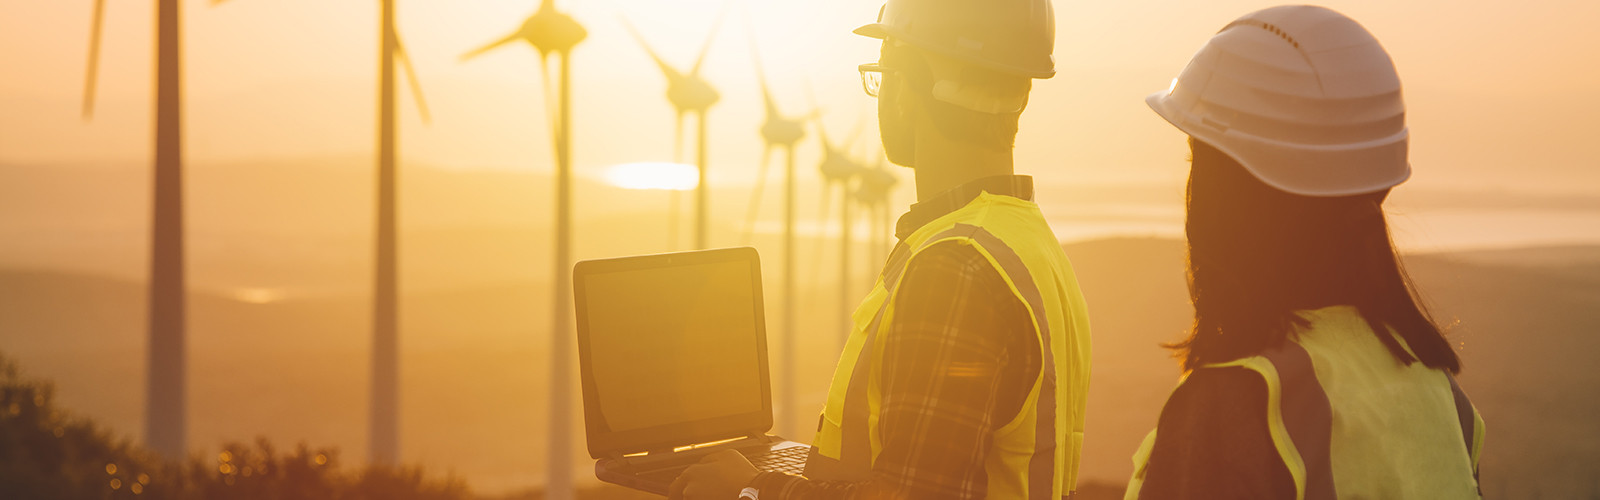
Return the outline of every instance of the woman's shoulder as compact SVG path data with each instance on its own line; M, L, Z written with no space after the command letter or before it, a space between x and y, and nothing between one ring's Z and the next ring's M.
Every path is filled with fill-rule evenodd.
M1162 411L1143 489L1148 498L1280 498L1293 495L1293 482L1276 451L1268 428L1266 384L1258 372L1239 366L1221 366L1195 369L1173 393Z
M1266 384L1259 373L1241 366L1219 366L1194 369L1172 394L1163 413L1163 421L1169 412L1179 413L1202 419L1221 418L1247 411L1261 414L1267 401Z

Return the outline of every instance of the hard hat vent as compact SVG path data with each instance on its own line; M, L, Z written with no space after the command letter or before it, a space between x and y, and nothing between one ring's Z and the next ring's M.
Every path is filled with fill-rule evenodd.
M1278 36L1288 42L1296 49L1300 49L1299 43L1291 36L1275 25L1261 21L1252 19L1241 19L1233 22L1224 27L1219 33L1224 32L1237 26L1251 26L1260 28L1270 32Z

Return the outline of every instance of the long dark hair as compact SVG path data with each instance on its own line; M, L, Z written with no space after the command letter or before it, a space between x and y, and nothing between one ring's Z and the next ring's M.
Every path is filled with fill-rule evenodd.
M1188 282L1196 316L1188 338L1168 346L1182 359L1185 370L1254 355L1283 343L1295 329L1308 323L1295 312L1337 305L1354 306L1394 357L1402 363L1420 362L1429 367L1459 372L1461 362L1418 297L1396 253L1381 205L1388 191L1344 197L1312 197L1290 194L1267 185L1246 171L1237 161L1207 143L1191 139L1192 165L1187 192ZM1409 353L1386 331L1392 327L1416 355Z

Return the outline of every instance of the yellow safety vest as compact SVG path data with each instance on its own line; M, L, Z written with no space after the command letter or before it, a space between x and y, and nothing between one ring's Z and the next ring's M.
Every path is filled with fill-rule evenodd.
M895 316L894 297L904 271L917 254L936 243L951 241L977 249L996 270L1031 314L1042 356L1040 373L1016 418L993 430L993 443L986 459L987 499L1058 499L1074 490L1083 436L1086 399L1090 370L1090 336L1085 305L1070 263L1034 202L984 192L964 207L932 221L905 238L889 258L873 289L853 314L854 325L836 369L804 475L815 480L866 480L882 448L878 427L881 399L881 370L885 332Z
M1335 306L1298 313L1310 322L1281 347L1250 357L1206 367L1242 367L1258 373L1267 383L1269 433L1296 486L1296 499L1307 500L1343 498L1480 498L1477 472L1484 431L1483 420L1449 372L1428 367L1420 363L1402 364L1396 360L1353 306ZM1152 430L1134 456L1135 471L1124 499L1138 499L1157 434ZM1391 330L1390 334L1409 352L1405 342Z

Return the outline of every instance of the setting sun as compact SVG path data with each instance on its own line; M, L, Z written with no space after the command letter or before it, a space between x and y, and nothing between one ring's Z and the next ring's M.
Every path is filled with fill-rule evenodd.
M643 162L617 165L608 169L605 177L607 182L616 187L637 190L662 190L681 191L694 190L698 185L698 172L694 165L660 162Z

